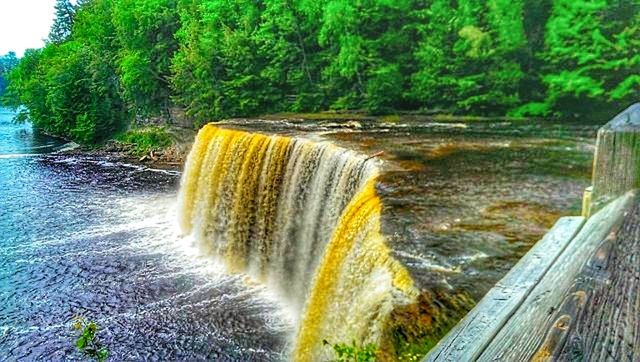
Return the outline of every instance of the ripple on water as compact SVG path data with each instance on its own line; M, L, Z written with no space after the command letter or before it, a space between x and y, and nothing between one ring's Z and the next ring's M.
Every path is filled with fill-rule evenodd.
M0 313L0 360L64 360L82 359L74 349L75 332L69 327L74 314L84 314L102 327L100 337L116 360L281 360L293 327L281 304L263 288L245 283L243 277L223 274L212 260L196 256L187 241L178 235L173 216L177 174L80 157L45 155L0 160L0 233L5 236L0 240L0 300L4 301Z
M171 212L177 187L177 174L98 158L42 154L66 148L62 142L29 132L28 127L11 125L0 109L0 301L0 359L80 360L74 349L70 320L76 313L84 313L104 328L100 335L116 360L281 360L293 328L282 305L264 289L245 283L241 277L222 274L213 261L198 257L175 232ZM233 126L325 139L374 155L383 149L389 170L382 176L379 192L385 203L383 227L397 256L410 268L419 286L426 288L446 286L446 293L431 296L442 306L457 293L470 293L474 299L480 298L560 215L576 212L580 194L588 182L596 125L495 122L462 123L362 122L323 122L243 120ZM415 320L415 313L406 313L408 319Z

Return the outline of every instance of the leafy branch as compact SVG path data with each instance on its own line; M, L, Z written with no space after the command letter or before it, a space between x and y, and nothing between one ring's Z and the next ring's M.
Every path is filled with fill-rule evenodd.
M354 342L350 345L343 343L332 344L326 340L322 340L325 346L331 346L336 354L336 359L331 362L376 362L377 345L373 344L368 344L364 346L359 346Z
M83 316L74 316L72 328L80 333L76 342L76 348L85 355L99 362L105 362L108 356L108 349L104 346L102 344L96 335L99 328L96 323L87 319Z

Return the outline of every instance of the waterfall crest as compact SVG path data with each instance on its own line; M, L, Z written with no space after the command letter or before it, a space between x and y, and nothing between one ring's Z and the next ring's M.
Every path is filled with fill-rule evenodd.
M381 202L375 190L377 170L374 162L359 154L324 142L318 143L296 138L264 135L220 128L208 124L199 132L186 164L179 195L180 225L185 234L192 234L202 250L220 258L230 271L245 272L274 288L288 300L297 312L298 332L292 356L297 360L314 360L331 355L330 347L323 346L323 340L337 342L378 343L386 332L386 319L395 306L410 302L416 295L410 275L390 254L380 230Z

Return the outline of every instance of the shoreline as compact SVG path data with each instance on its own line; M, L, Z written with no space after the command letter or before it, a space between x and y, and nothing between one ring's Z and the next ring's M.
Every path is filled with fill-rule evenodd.
M124 144L113 141L110 141L101 146L93 148L85 146L80 146L71 150L62 151L57 154L61 155L80 156L90 156L119 161L128 164L164 170L182 172L184 168L184 164L191 145L179 145L175 144L171 146L157 151L153 151L148 154L139 155L134 153L129 145Z

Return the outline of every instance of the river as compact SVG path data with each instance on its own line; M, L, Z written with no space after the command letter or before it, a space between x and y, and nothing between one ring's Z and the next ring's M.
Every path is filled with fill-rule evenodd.
M98 335L114 360L284 360L293 340L295 318L289 305L266 288L242 275L229 275L217 261L202 256L189 238L178 234L176 203L180 174L175 171L158 170L102 157L63 153L71 144L33 132L29 125L15 125L10 111L0 110L0 301L0 360L65 360L82 359L74 345L78 333L71 328L72 317L82 314L102 327ZM239 120L225 126L326 140L379 157L385 161L377 190L384 204L382 227L394 256L408 268L421 291L437 291L432 297L437 305L444 303L447 295L464 294L477 301L503 275L560 216L579 213L581 191L588 184L596 125L523 122L404 122L400 120L378 123L356 122L341 124L334 122Z
M55 152L67 147L66 142L34 133L28 125L11 124L12 113L0 110L0 302L0 360L82 360L82 355L75 351L76 332L70 327L74 315L83 315L100 325L99 339L108 347L112 360L279 360L292 330L291 323L274 297L265 289L239 276L228 276L209 259L199 257L188 241L179 236L176 225L175 206L179 174L119 163L100 158L61 155Z
M579 121L458 121L450 118L443 121L408 116L388 119L364 119L347 121L332 119L313 120L291 119L279 120L239 119L225 122L228 127L305 137L317 140L327 140L384 160L377 190L384 203L383 230L395 255L412 273L414 279L422 288L439 291L438 295L466 294L478 301L561 216L581 214L582 191L590 184L595 139L599 123Z

